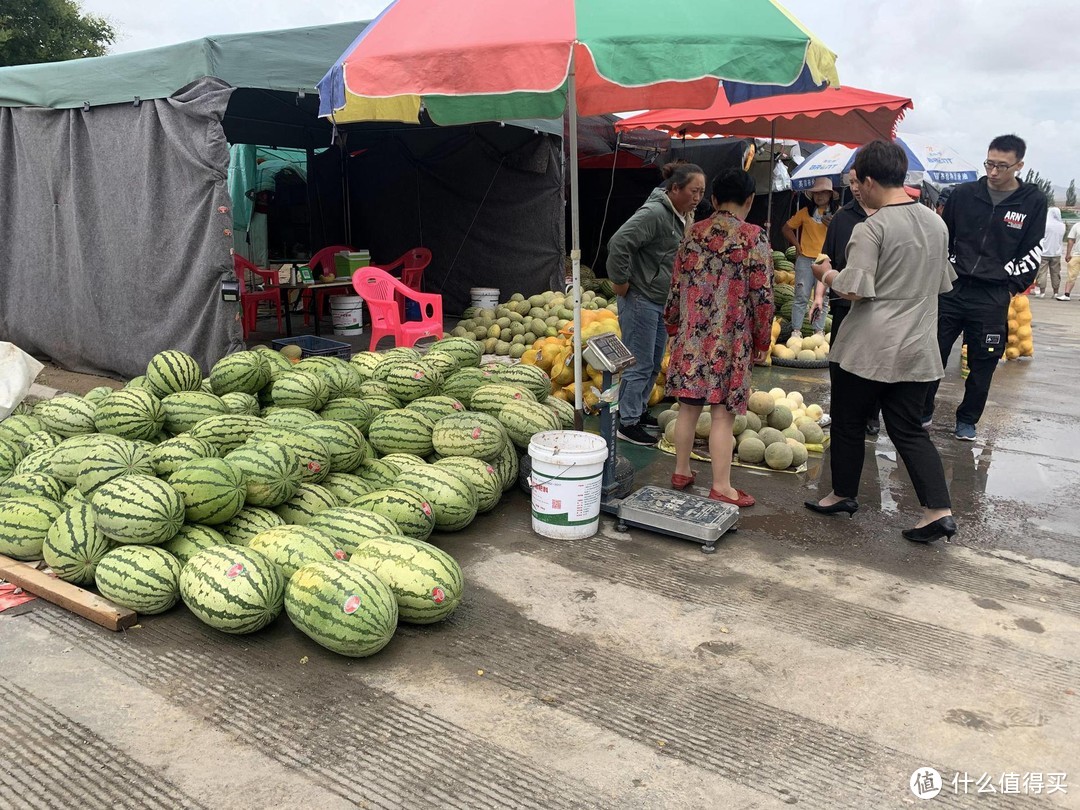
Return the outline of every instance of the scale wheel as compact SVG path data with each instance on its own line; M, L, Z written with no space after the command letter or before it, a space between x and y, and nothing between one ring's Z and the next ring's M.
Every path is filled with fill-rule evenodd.
M616 530L621 533L627 533L629 527L624 523L620 521L616 526Z
M714 543L709 543L702 545L701 550L702 554L715 554L717 550Z

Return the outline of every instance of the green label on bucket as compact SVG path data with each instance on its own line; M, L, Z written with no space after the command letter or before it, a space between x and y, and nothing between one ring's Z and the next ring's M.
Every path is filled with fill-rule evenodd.
M565 526L578 526L592 523L598 521L598 514L592 517L579 520L570 520L568 515L564 514L551 514L541 513L533 510L532 515L536 520L550 525Z

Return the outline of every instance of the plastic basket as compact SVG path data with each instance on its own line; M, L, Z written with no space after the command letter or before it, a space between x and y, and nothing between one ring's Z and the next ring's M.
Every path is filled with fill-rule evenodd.
M334 356L349 360L352 354L352 348L350 344L311 335L304 335L295 337L275 339L271 341L272 346L277 350L289 345L295 345L300 347L302 351L302 356Z

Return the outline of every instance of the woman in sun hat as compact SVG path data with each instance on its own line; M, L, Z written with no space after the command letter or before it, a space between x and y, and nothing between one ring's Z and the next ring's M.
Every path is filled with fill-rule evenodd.
M815 285L812 264L821 252L828 226L837 208L831 179L820 176L805 194L810 200L810 205L801 209L785 223L782 231L785 238L799 249L795 264L795 292L792 307L791 325L796 334L801 329ZM814 333L824 334L825 312L821 310L815 313L812 322Z

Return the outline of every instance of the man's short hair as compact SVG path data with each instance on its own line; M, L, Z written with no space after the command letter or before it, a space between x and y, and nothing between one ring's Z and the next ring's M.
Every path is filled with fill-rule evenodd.
M861 184L868 176L883 186L890 187L903 187L908 167L908 161L904 149L895 143L879 139L862 146L857 153L853 167Z
M990 142L988 149L1001 152L1012 152L1016 154L1018 162L1025 157L1026 149L1026 144L1024 140L1014 134L1009 134L996 137Z

